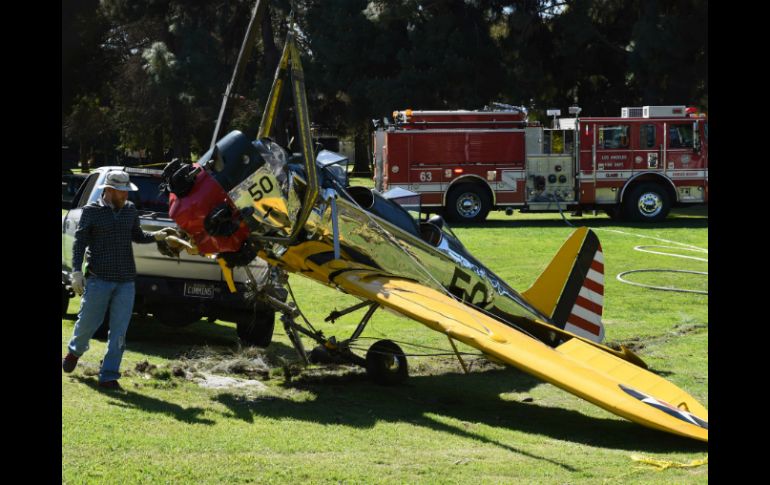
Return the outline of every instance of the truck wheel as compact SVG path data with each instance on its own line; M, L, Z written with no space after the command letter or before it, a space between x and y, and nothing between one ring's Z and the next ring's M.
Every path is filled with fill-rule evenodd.
M657 184L651 183L645 183L634 187L623 203L623 211L626 218L633 221L648 222L655 222L663 220L669 213L671 206L670 198L668 193L664 188Z
M69 293L65 285L63 283L62 286L62 317L65 317L67 313L70 297L69 298Z
M248 346L268 347L271 343L274 329L275 319L275 311L266 309L259 309L253 312L248 312L236 321L237 334L242 344Z
M452 189L447 197L446 208L446 214L448 219L453 222L480 222L485 220L491 208L491 203L490 198L486 190L481 186L474 184L460 184Z
M400 347L390 340L379 340L368 349L366 356L366 371L368 376L375 382L379 384L391 385L398 384L406 380L408 374L407 359Z
M193 310L181 308L161 307L156 309L152 312L156 319L160 321L163 324L172 327L183 327L201 320L203 316L200 312Z

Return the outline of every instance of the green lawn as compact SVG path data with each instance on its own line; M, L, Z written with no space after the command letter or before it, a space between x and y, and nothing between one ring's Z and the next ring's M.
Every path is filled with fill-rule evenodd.
M66 483L240 483L616 483L707 483L708 465L659 471L631 460L636 456L683 463L708 457L706 445L641 427L514 369L500 367L470 356L471 374L466 376L452 356L409 357L411 379L399 387L381 387L368 382L360 368L334 367L300 369L279 321L274 342L263 355L270 371L257 373L225 363L238 357L234 327L227 323L202 321L182 329L168 329L151 320L134 317L123 364L125 393L102 393L95 386L95 374L106 344L96 340L73 375L62 375L62 474ZM707 271L707 263L639 252L635 245L668 245L655 237L708 249L708 221L702 208L676 212L662 225L615 224L602 215L568 219L574 224L596 228L605 256L605 321L607 341L632 345L652 369L691 393L708 407L708 296L656 291L626 285L614 279L617 273L631 269L674 268ZM506 215L497 211L484 226L453 228L468 249L517 290L527 289L571 232L557 214ZM322 321L331 310L343 308L354 299L293 275L290 280L301 308L317 328L345 339L353 330L360 311L331 324ZM363 350L380 337L440 349L435 351L403 344L406 353L434 353L452 351L445 337L415 322L378 311L359 342ZM244 388L208 389L173 373L213 372L219 362L220 374L261 380L268 388L261 390ZM635 282L706 290L708 277L644 273L628 276ZM62 319L62 353L72 332L74 314ZM143 360L158 367L150 372L135 370ZM69 313L76 313L79 299L70 301ZM201 357L190 353L205 347L208 353ZM475 353L475 349L460 345L460 350Z

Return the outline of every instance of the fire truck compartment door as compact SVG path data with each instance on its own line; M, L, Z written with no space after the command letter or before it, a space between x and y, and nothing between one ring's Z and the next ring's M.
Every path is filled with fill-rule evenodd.
M575 187L574 161L571 155L539 155L527 157L526 200L530 202L550 202L555 203L554 198L562 202L574 202L576 198Z
M633 173L636 174L642 172L658 171L662 172L664 170L663 139L663 126L659 123L641 123L633 127L637 135L633 156Z

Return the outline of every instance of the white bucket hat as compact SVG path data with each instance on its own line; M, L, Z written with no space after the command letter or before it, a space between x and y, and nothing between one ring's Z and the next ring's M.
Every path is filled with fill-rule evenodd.
M136 191L138 190L137 186L130 182L129 176L125 171L119 170L108 171L103 183L97 187L101 189L109 187L121 191Z

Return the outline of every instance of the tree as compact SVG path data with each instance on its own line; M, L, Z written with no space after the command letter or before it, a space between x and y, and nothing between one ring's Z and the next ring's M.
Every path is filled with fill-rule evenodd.
M480 108L497 95L503 83L503 74L499 61L499 53L489 34L489 29L481 6L460 0L446 0L429 2L364 1L307 1L307 13L301 28L306 35L309 54L308 85L312 95L315 118L336 129L353 135L356 143L356 172L369 173L371 119L388 115L398 107L412 106L422 109ZM331 17L342 28L328 28Z
M384 117L397 109L479 109L493 100L526 106L536 120L546 109L580 103L584 114L616 114L620 107L649 104L695 104L708 109L707 1L703 0L292 0L269 0L270 12L263 17L259 42L246 67L242 85L237 87L229 126L254 136L288 29L288 12L293 10L297 39L301 48L312 121L356 141L356 172L369 171L371 119ZM99 99L123 148L151 148L152 160L161 162L172 150L177 157L207 151L223 94L237 57L255 0L234 0L219 3L188 0L100 0L75 0L68 2L62 16L62 124L83 99ZM277 125L292 127L289 109ZM276 131L280 143L286 144L285 130ZM80 105L78 117L87 109Z
M111 46L121 52L121 63L111 84L123 144L127 146L151 145L152 161L161 161L169 147L175 156L190 157L193 150L199 153L207 149L223 92L240 46L253 3L245 0L221 4L180 0L103 0L101 4L105 17L114 25Z
M95 145L99 143L100 138L110 131L110 118L106 107L101 106L98 98L85 95L77 98L72 110L65 123L65 134L78 142L79 146L79 159L83 172L88 172L90 168L89 160L93 159Z

